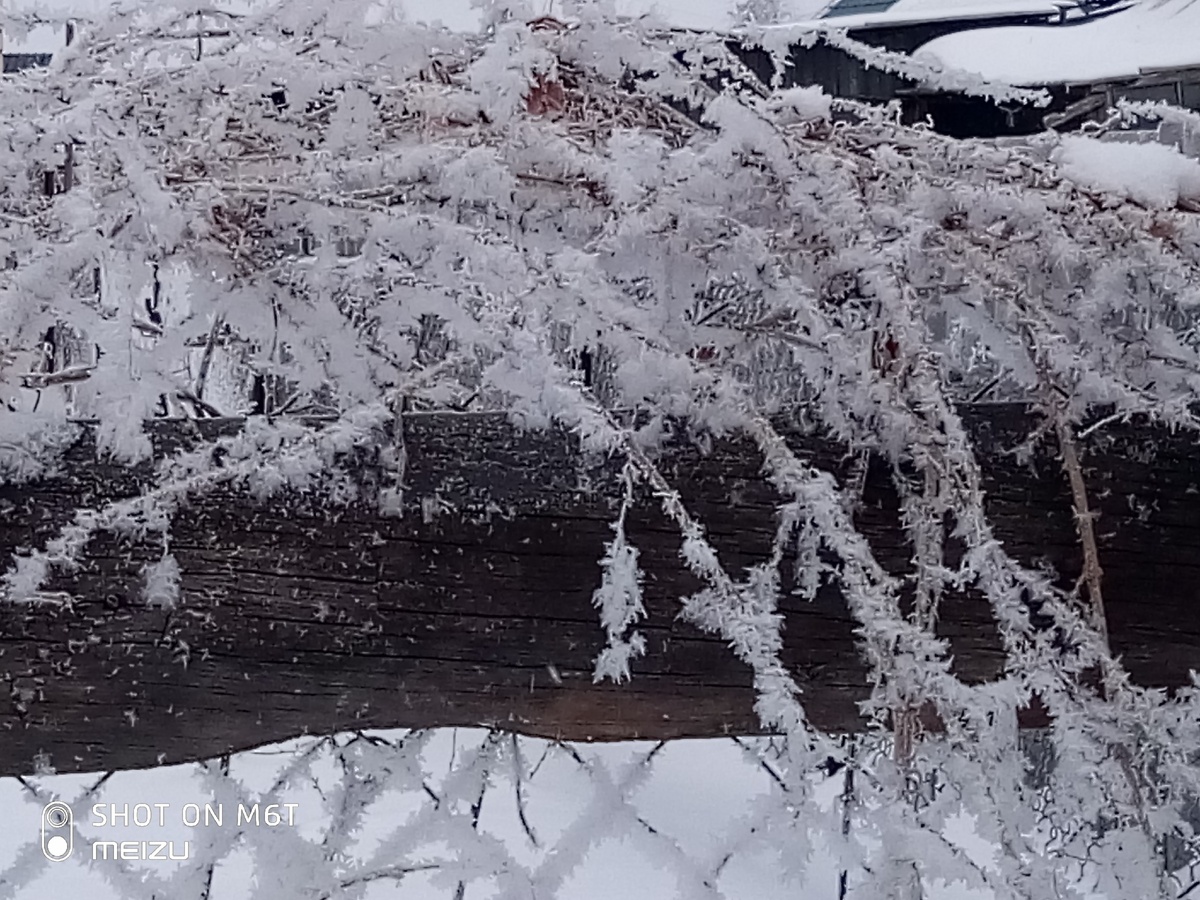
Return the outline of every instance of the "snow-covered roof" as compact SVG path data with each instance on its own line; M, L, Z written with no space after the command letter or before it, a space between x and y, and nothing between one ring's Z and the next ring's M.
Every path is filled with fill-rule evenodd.
M1077 6L1072 0L978 0L896 0L838 0L818 18L785 26L791 28L807 26L814 28L856 28L883 25L902 25L955 19L982 20L1018 16L1057 15L1062 8Z
M33 28L19 39L15 39L5 36L2 44L4 53L9 54L53 54L63 47L65 43L64 29L48 25L44 25Z
M977 32L963 32L936 38L914 54L947 67L981 74L985 79L1025 86L1106 81L1136 76L1150 71L1200 66L1200 0L1144 0L1140 4L1097 20L1063 28L1006 27Z

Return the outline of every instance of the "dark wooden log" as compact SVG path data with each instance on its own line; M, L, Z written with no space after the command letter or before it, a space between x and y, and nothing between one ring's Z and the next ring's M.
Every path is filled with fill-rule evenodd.
M619 496L619 460L586 458L564 432L520 432L499 415L417 414L406 418L409 508L402 517L383 517L371 501L336 507L320 496L278 496L264 503L225 489L196 500L174 523L170 545L183 570L182 600L173 611L147 607L140 594L140 566L160 552L157 538L141 546L103 534L91 542L84 567L49 586L76 596L73 605L0 603L0 775L31 772L38 758L62 772L147 767L213 756L299 735L368 728L491 725L529 734L579 739L662 738L758 732L748 671L719 640L678 620L678 599L700 586L679 561L680 538L648 497L629 521L629 535L641 553L649 618L639 626L649 645L629 684L592 684L593 662L604 641L592 600ZM1134 426L1113 426L1085 443L1085 471L1097 507L1111 639L1137 682L1178 686L1200 662L1200 461L1194 437ZM1054 566L1069 583L1080 567L1067 483L1049 446L1025 462L1011 454L1038 424L1023 406L972 407L965 417L984 454L991 515L1000 538L1020 560ZM779 499L761 476L759 453L745 440L719 440L705 452L681 434L661 461L734 573L767 557ZM854 731L867 687L849 616L836 586L825 584L813 602L786 596L786 660L805 690L804 703L816 725ZM85 427L58 477L0 488L0 552L43 545L77 510L138 493L153 478L149 466L128 469L97 458L92 431ZM969 595L946 600L939 628L953 646L956 670L972 682L995 677L1003 661L986 601ZM871 464L858 523L887 569L905 572L911 554L897 520L895 493L881 464ZM790 425L786 436L800 454L844 476L849 462L845 449ZM155 422L151 430L159 457L194 440L195 423ZM369 461L358 461L358 477L369 488L380 474ZM205 434L231 433L240 422L199 423Z

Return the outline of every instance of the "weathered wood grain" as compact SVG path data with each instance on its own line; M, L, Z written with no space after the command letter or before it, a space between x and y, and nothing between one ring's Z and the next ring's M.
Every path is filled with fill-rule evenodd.
M60 771L138 768L208 757L306 733L394 726L495 725L530 734L586 739L704 736L756 731L749 672L720 641L677 620L678 598L700 587L679 561L679 537L648 498L628 522L646 574L648 656L636 662L631 684L592 684L593 661L604 642L592 598L619 497L618 460L585 458L563 432L521 432L496 415L422 414L406 418L409 508L402 518L381 517L370 502L335 509L319 496L281 496L259 504L243 493L220 490L196 501L175 522L170 545L184 571L182 602L172 611L148 608L140 597L139 567L160 552L159 543L130 544L105 535L91 542L85 567L51 585L79 598L72 606L0 604L0 775L30 772L39 755ZM1134 426L1110 427L1085 445L1085 472L1097 508L1112 639L1137 681L1162 686L1180 685L1200 662L1200 461L1195 438ZM1067 486L1049 447L1025 463L1010 454L1037 425L1023 406L971 408L966 418L985 453L990 512L1000 537L1020 559L1056 566L1066 581L1078 574L1079 560ZM705 454L682 436L661 461L734 573L768 555L778 500L759 472L760 458L748 441L721 440ZM829 730L860 728L856 704L866 696L866 673L854 644L853 625L835 585L824 585L813 602L786 597L786 661L798 676L812 720ZM148 466L130 471L97 458L91 432L84 428L60 477L0 488L0 552L41 544L83 507L134 494L152 479ZM957 671L972 681L993 678L1003 662L986 602L976 596L948 599L939 626L952 643ZM858 519L882 563L892 571L905 572L910 552L896 520L896 497L881 466L872 465ZM786 436L799 453L838 473L847 469L845 450L788 425ZM159 456L194 440L181 423L157 423L152 428ZM239 422L200 423L207 434L237 430ZM357 472L368 489L380 474L366 461Z

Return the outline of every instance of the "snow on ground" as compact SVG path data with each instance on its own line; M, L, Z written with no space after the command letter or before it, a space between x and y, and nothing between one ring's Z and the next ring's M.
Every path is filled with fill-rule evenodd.
M1094 21L1060 28L1012 27L958 33L937 38L918 50L916 55L952 68L978 73L988 80L1031 86L1059 83L1101 81L1134 76L1148 70L1200 66L1200 3L1195 0L1144 0L1134 7Z
M583 850L583 863L542 896L578 900L611 900L616 897L671 900L680 896L754 900L836 896L839 869L819 838L812 859L780 852L749 829L771 786L768 774L729 740L672 741L655 757L647 778L629 792L629 807L613 806L596 784L626 781L653 745L645 742L574 746L593 770L591 775L565 752L548 752L548 742L522 738L525 766L535 770L522 791L524 815L540 846L533 846L521 822L514 781L505 772L494 772L482 808L478 829L500 841L513 860L552 887L565 860ZM175 874L195 864L200 832L181 823L185 804L216 805L217 797L192 764L114 774L93 798L71 804L79 834L70 859L50 863L41 854L39 829L43 805L48 799L75 800L97 781L97 775L58 775L26 779L44 794L36 798L17 779L0 779L0 808L6 820L0 835L0 894L11 900L29 900L86 893L88 900L146 900ZM294 804L292 824L282 823L271 833L247 827L239 843L218 861L213 874L211 900L293 896L298 871L320 863L324 825L343 800L338 787L343 773L331 753L325 753L276 799ZM353 858L366 860L382 848L388 860L387 835L420 814L430 798L419 790L388 789L369 811L346 851ZM441 729L418 759L426 784L445 798L450 780L485 734L473 729ZM299 740L234 755L229 769L251 801L268 792L280 772L309 741ZM192 860L129 862L124 872L110 861L92 861L88 841L170 841L178 857L185 841L192 841ZM415 873L398 882L386 878L372 883L364 898L451 898L456 888L435 874ZM142 827L112 823L113 808L149 804L153 821ZM986 900L984 893L936 885L929 900ZM500 882L485 877L466 891L467 900L489 897ZM818 786L825 806L831 809L842 780L834 776ZM697 875L710 872L727 856L712 891L694 883ZM991 855L983 842L965 835L968 852ZM237 828L229 811L215 835ZM375 733L398 740L403 731ZM165 804L160 824L156 804Z

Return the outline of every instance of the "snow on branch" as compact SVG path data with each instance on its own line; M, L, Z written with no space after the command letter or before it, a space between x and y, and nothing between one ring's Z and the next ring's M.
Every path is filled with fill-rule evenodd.
M614 524L614 539L606 545L606 553L601 561L602 581L595 594L594 602L601 612L601 623L608 635L608 645L596 661L596 680L607 678L618 682L631 678L630 659L645 653L645 639L635 631L626 637L626 632L637 620L645 616L641 586L643 575L639 567L637 549L629 544L625 531L625 518L633 502L633 469L627 464L623 476L625 493L617 520Z
M997 103L1013 102L1039 106L1047 105L1051 99L1047 91L1024 88L986 78L978 73L947 67L939 61L921 56L889 50L859 41L849 36L846 29L837 27L835 18L829 25L815 28L811 25L747 29L747 38L760 44L779 60L786 58L788 49L795 45L810 47L822 41L873 68L911 80L930 90L988 98Z

